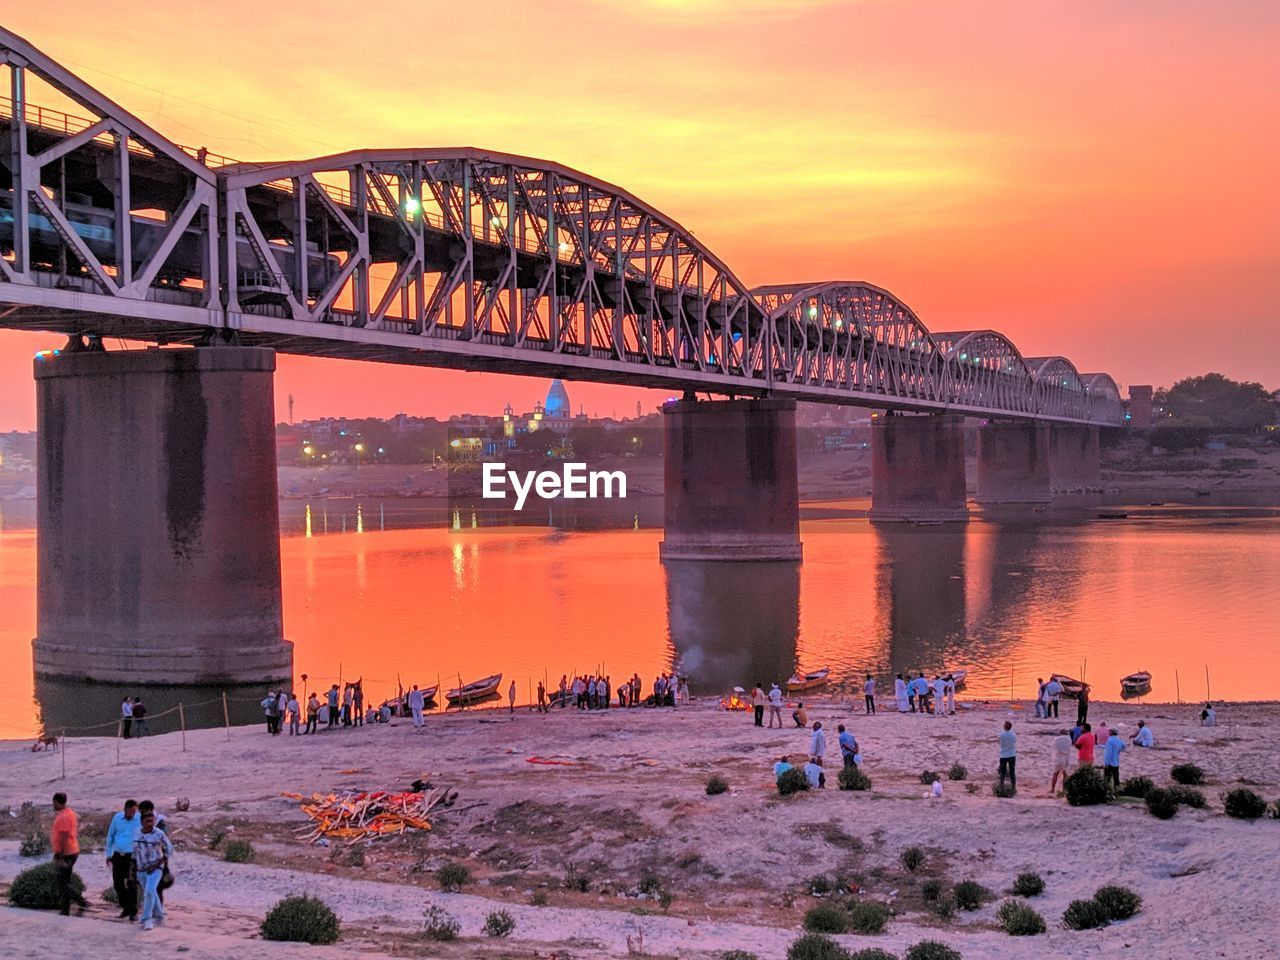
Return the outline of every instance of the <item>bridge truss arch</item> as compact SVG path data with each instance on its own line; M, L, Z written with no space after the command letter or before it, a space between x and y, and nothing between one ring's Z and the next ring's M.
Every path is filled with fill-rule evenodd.
M958 403L997 407L1029 414L1038 412L1034 379L1031 371L1015 344L1007 336L992 330L934 333L935 340L947 356L951 394Z

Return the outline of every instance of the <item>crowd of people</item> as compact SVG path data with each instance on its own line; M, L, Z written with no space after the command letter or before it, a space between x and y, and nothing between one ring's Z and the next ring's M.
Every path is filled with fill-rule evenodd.
M565 708L572 706L580 710L598 710L612 707L625 708L645 705L674 707L681 703L687 704L689 700L688 679L673 672L658 675L653 682L649 696L644 696L644 684L638 673L615 687L609 675L582 675L571 678L566 674L561 676L557 692L548 703L545 685L540 681L538 688L538 711L543 712L554 706Z
M113 817L108 828L104 848L106 862L112 873L112 884L120 911L118 918L140 923L144 931L164 923L164 891L174 882L170 864L174 849L168 837L164 819L151 801L128 799ZM50 835L57 888L59 913L69 916L73 903L80 915L92 908L73 883L75 865L80 855L79 821L64 792L56 792L52 798L54 814Z
M335 682L322 696L312 691L306 701L305 712L295 693L282 689L269 689L261 703L268 734L280 736L286 723L290 735L312 734L339 726L356 727L383 719L376 708L365 709L362 682L356 681L340 686Z
M150 731L147 722L147 708L139 697L125 696L122 701L120 710L121 714L121 736L126 739L148 735Z
M895 679L895 699L899 713L911 713L930 714L940 717L956 714L955 701L957 683L952 673L936 674L931 682L922 671L914 678L899 672Z

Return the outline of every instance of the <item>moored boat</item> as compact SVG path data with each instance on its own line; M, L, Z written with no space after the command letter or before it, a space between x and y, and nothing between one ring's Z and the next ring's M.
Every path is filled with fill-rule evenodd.
M1147 671L1139 671L1121 678L1121 692L1122 698L1130 698L1145 695L1151 691L1151 674Z
M459 688L450 689L445 695L450 705L456 705L460 706L478 702L492 697L496 694L503 675L499 673L467 684Z
M1079 699L1082 692L1091 691L1091 686L1082 681L1077 680L1065 675L1055 673L1051 675L1051 680L1055 680L1062 686L1063 690L1062 697L1069 699Z
M830 672L829 667L819 670L802 674L797 673L788 680L786 686L787 692L792 693L803 692L823 686L827 684Z
M965 686L968 671L965 669L954 670L946 671L941 674L944 679L949 676L957 690Z

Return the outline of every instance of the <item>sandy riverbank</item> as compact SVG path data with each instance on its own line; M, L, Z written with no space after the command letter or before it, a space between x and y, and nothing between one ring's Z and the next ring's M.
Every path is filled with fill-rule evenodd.
M347 925L345 948L373 955L610 957L625 955L642 931L648 955L704 958L734 947L781 959L813 902L805 882L818 873L862 884L862 896L891 903L898 912L883 935L841 937L849 946L878 946L897 952L925 937L945 940L969 958L1024 957L1029 949L1072 958L1266 956L1271 949L1269 865L1280 855L1280 821L1239 822L1223 815L1219 795L1242 779L1273 801L1280 793L1280 755L1269 736L1280 717L1280 704L1227 705L1216 729L1199 728L1193 706L1094 703L1092 715L1129 731L1144 716L1157 732L1157 750L1126 752L1121 773L1165 780L1173 763L1192 760L1207 770L1209 807L1159 822L1134 801L1081 809L1044 796L1051 739L1063 724L1027 719L1028 709L980 703L950 719L886 713L870 718L836 702L819 702L812 715L830 725L847 721L861 740L873 789L868 794L828 790L780 800L767 770L777 754L804 752L807 733L753 728L748 714L720 712L709 702L671 710L506 715L492 710L432 719L422 734L406 723L299 738L270 738L255 728L188 732L185 754L176 735L124 742L120 767L113 740L72 740L64 782L58 753L30 753L27 742L0 743L0 808L67 790L91 833L125 794L152 798L169 811L178 795L191 798L190 812L170 815L179 849L170 925L155 935L157 945L209 958L244 950L269 903L289 892L309 890L329 900ZM454 783L462 796L431 833L366 846L363 866L353 866L349 851L305 845L293 837L305 818L281 793L401 788L423 774L437 784ZM977 880L999 892L1023 869L1043 873L1048 890L1033 902L1049 922L1049 934L1033 943L1008 937L994 926L995 903L944 922L923 907L918 877L903 873L898 855L913 844L931 852L924 876ZM0 956L93 955L99 960L136 955L139 932L108 920L105 908L94 920L6 912L0 928ZM1057 923L1066 904L1106 883L1125 883L1143 895L1147 906L1136 919L1101 931L1071 932ZM1017 723L1021 795L1012 801L992 798L996 732L1007 716ZM459 917L466 940L442 947L405 939L431 902ZM256 864L228 865L206 851L214 831L254 841ZM948 781L942 800L926 799L919 772L966 765L977 792ZM442 894L431 877L435 867L454 859L469 864L477 880L464 894ZM501 905L518 921L513 938L500 944L478 935L485 914ZM20 870L14 817L0 821L0 880ZM674 898L665 914L658 903L629 896L647 873ZM101 858L86 854L81 866L92 893L109 884ZM703 787L711 772L728 778L730 793L708 798ZM565 889L568 864L588 877L589 893ZM572 765L531 765L529 756L552 757ZM308 950L308 957L337 956L337 948ZM534 891L543 891L547 905L529 905Z

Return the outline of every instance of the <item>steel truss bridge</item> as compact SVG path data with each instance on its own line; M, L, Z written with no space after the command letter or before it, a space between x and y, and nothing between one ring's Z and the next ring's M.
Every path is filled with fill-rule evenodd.
M8 97L0 97L0 326L99 338L110 335L171 345L233 339L290 353L579 379L741 396L770 396L899 410L1117 426L1123 421L1119 390L1107 373L1082 373L1065 357L1026 358L1009 339L992 330L934 333L894 294L864 281L834 281L749 287L683 226L625 191L559 164L470 148L363 150L297 162L241 163L171 142L19 37L0 28L0 63L8 69ZM30 101L35 85L72 111L47 109Z

